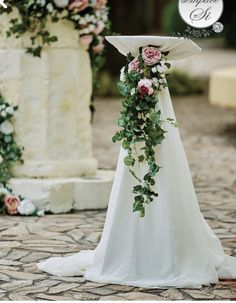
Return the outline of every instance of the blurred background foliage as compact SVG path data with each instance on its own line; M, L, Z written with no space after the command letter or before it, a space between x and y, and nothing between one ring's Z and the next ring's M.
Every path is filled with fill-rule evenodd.
M110 16L112 23L112 32L125 35L170 35L174 32L182 32L186 29L186 25L179 15L178 8L178 0L134 0L130 1L124 0L108 0L111 8L110 12ZM120 69L126 62L125 57L118 55L116 50L107 43L107 57L106 64L101 73L99 82L100 84L96 94L101 96L108 96L119 95L116 87ZM203 79L195 79L184 72L177 71L173 71L168 80L169 86L172 94L183 95L201 93L205 92L207 84ZM224 46L229 48L236 47L236 0L224 0L224 11L220 20L224 25L224 30L222 34L212 35L211 39L220 39L224 41Z

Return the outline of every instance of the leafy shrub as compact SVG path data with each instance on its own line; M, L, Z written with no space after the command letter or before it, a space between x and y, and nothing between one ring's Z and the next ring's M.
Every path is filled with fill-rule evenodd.
M176 95L183 95L200 94L204 93L205 89L207 85L206 81L200 79L196 79L196 78L191 76L185 72L177 70L173 70L170 75L169 75L167 80L168 82L168 86L171 94Z
M186 29L186 25L185 23L180 16L178 8L178 1L174 0L168 3L164 9L161 22L163 31L167 33L168 34L170 34L174 32L182 32Z
M104 96L108 97L113 96L118 96L119 94L117 85L118 81L118 77L116 77L111 74L107 71L104 70L104 71L100 73L99 78L98 85L95 92L95 95L100 96Z
M172 95L182 95L201 94L205 92L207 88L208 83L204 79L200 79L191 76L187 73L182 71L177 70L173 70L167 79L169 88ZM96 91L96 95L106 97L116 96L120 96L118 90L117 85L118 81L118 77L111 75L108 70L104 70L99 77L99 85Z

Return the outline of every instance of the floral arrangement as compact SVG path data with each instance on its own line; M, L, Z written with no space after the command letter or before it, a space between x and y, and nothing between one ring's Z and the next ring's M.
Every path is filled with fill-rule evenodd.
M50 45L59 39L55 36L50 34L47 28L47 21L56 22L63 20L69 20L78 32L78 42L84 45L88 46L88 50L90 55L94 79L94 87L97 83L97 75L104 62L104 36L110 33L110 22L108 18L108 13L107 0L14 0L8 5L8 9L1 10L1 13L13 14L10 20L10 26L6 33L9 38L13 34L17 39L26 33L31 33L31 38L32 46L26 49L27 52L40 57L43 45ZM16 17L13 13L15 8L18 10L20 17Z
M122 147L127 151L127 155L124 159L124 164L129 167L129 170L139 183L133 189L134 196L133 211L139 212L141 217L145 217L145 206L153 201L159 194L154 191L155 181L155 177L160 169L160 167L157 163L155 147L164 141L166 131L163 127L164 122L168 122L175 126L176 124L172 117L163 122L161 112L158 108L158 93L163 89L167 87L166 76L167 71L171 66L166 57L169 52L161 52L156 46L148 46L139 49L139 55L135 58L129 53L127 57L128 61L127 65L122 68L120 77L120 81L118 85L120 93L124 98L118 124L122 129L115 134L113 138L113 142L122 141ZM138 165L140 170L140 165L145 162L148 166L148 170L144 176L137 176L132 167Z
M27 199L14 195L12 190L9 185L8 182L12 176L11 170L13 163L23 163L22 156L22 152L23 148L16 143L14 136L14 127L12 123L16 112L18 108L17 106L11 106L0 94L0 212L6 212L11 215L19 214L26 215L43 215L43 211L39 211L31 201Z

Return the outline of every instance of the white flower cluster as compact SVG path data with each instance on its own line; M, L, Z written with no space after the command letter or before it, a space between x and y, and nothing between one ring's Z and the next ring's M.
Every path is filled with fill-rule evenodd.
M153 85L160 90L166 86L166 79L165 75L168 70L167 66L165 65L163 61L160 61L157 66L152 67L151 72L152 70L152 73L157 75L159 77L155 77L151 80L153 81Z
M7 115L11 115L11 117L14 113L14 111L13 107L5 105L6 104L2 104L1 106L0 104L0 116L3 118L7 117Z
M0 117L4 119L4 120L0 125L0 132L5 135L9 135L13 133L14 132L14 128L11 122L7 120L9 119L7 118L12 118L12 117L14 114L14 108L11 106L7 106L6 104L2 104L1 106L0 104Z
M125 66L121 68L123 69L120 70L120 80L121 82L125 82L126 80L125 70Z

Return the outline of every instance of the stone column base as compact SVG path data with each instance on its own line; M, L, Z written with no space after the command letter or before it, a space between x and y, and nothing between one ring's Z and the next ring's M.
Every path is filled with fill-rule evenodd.
M24 161L24 165L15 165L13 169L13 174L18 178L60 178L60 176L64 176L65 178L69 177L88 176L92 176L96 175L97 169L97 160L93 158L89 158L87 159L64 161Z
M98 170L97 174L92 177L88 177L57 179L43 179L13 178L10 183L15 194L31 199L38 208L55 213L65 213L72 210L103 209L107 207L114 176L114 171Z

